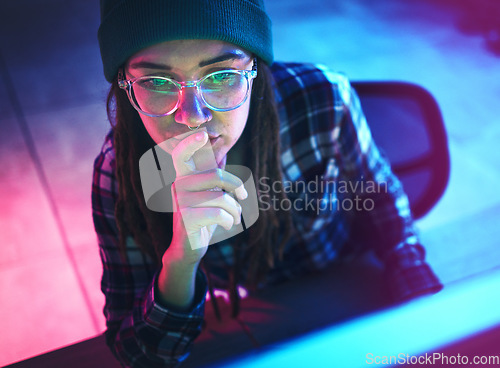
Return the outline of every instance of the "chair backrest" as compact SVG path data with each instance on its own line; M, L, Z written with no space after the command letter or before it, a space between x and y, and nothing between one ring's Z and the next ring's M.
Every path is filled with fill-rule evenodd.
M362 106L375 141L381 150L388 157L394 172L402 182L409 199L414 218L420 218L430 211L442 196L449 180L450 162L447 137L442 116L437 103L433 97L428 91L417 85L404 82L367 82L359 81L352 83L360 98Z

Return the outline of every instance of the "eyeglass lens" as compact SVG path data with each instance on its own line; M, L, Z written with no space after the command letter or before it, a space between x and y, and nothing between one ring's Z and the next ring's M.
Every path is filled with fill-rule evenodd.
M247 78L243 75L239 73L227 72L213 73L203 80L200 85L200 91L206 104L210 107L220 110L232 109L242 103L246 96L248 91L249 85ZM140 110L149 114L159 115L163 115L172 111L177 104L181 89L175 84L167 79L154 77L140 79L133 83L130 92L134 102Z

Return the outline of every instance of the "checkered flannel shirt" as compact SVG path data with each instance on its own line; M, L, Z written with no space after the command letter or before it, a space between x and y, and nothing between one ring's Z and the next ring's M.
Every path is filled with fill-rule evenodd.
M357 96L346 78L323 67L304 64L274 63L272 67L280 119L281 158L284 183L315 182L321 185L322 190L288 192L288 202L280 204L292 210L296 234L286 245L284 257L269 274L268 281L274 282L324 268L339 258L339 253L346 247L354 247L359 242L365 249L372 248L385 264L389 282L388 286L396 299L407 299L417 295L439 291L442 286L426 262L424 249L420 244L413 226L408 199L399 181L392 173L390 167L373 142ZM126 258L121 257L118 250L118 232L114 216L114 207L117 197L117 183L115 175L115 160L112 135L109 134L94 164L92 195L93 217L103 265L102 288L106 300L104 311L107 323L106 341L123 365L137 367L155 367L176 366L188 356L191 344L201 331L207 285L205 275L199 270L197 275L195 303L190 312L180 312L161 305L155 298L155 284L158 270L150 258L142 253L130 238L127 245ZM209 271L223 270L233 263L231 248L229 239L209 248L204 260ZM269 197L261 197L260 209L270 206ZM365 204L365 211L354 211L356 197L359 204ZM263 193L266 182L257 183ZM244 281L246 268L242 267L243 276L239 279Z

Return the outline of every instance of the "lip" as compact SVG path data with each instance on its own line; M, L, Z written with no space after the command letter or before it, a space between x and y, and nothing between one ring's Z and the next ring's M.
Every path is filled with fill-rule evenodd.
M209 138L210 142L212 145L216 143L219 139L222 136L218 135L217 136L211 135L209 133Z

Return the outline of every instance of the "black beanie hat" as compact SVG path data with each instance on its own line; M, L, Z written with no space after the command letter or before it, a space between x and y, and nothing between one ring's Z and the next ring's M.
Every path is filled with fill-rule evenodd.
M225 41L236 45L254 54L270 65L273 61L271 22L265 11L263 0L100 0L101 22L98 32L98 36L105 77L110 83L116 75L120 66L124 64L129 57L142 49L164 41L186 39L205 39Z

